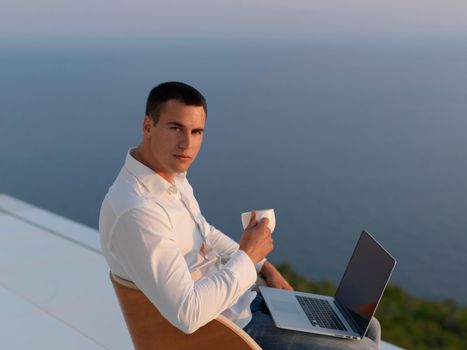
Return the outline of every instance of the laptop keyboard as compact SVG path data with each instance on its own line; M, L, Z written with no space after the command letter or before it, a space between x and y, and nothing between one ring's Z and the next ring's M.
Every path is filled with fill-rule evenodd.
M334 329L339 330L346 330L346 329L331 306L328 301L309 297L297 296L296 297L299 303L302 307L305 313L313 326L318 326L322 328Z

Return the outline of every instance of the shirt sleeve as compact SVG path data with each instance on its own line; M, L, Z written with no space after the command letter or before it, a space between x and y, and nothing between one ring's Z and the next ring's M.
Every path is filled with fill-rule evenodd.
M207 223L206 219L203 216L201 219L204 227L207 232L207 238L215 250L224 258L229 258L233 254L239 250L239 244L229 237L213 226Z
M210 321L237 301L239 297L253 285L256 279L256 275L253 263L246 253L234 248L233 244L224 239L221 244L229 246L232 252L230 259L220 270L194 282L191 276L186 262L176 242L169 219L165 211L159 205L154 208L140 208L132 209L118 218L111 238L110 247L111 252L131 279L145 294L167 320L185 333L191 333Z
M202 216L203 224L208 230L208 238L213 247L220 254L223 259L229 259L233 254L239 250L239 244L213 226L207 223L206 219ZM265 258L259 262L255 266L256 271L258 274L261 270L267 258Z

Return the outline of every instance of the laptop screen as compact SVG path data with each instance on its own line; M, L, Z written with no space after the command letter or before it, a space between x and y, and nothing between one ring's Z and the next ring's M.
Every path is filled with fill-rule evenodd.
M354 320L359 329L362 336L366 333L370 322L383 293L395 265L395 259L369 234L365 231L363 231L356 246L349 263L338 287L335 298Z

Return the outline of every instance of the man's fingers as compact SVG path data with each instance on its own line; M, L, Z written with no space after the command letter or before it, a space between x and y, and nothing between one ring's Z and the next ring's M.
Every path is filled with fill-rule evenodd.
M268 226L269 222L269 218L265 217L263 217L260 222L259 225L264 226Z
M247 226L247 228L250 228L256 225L256 220L257 222L256 218L257 216L256 211L252 210L250 220Z

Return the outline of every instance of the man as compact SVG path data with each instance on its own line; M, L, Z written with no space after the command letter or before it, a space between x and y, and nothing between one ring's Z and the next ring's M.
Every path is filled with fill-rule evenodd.
M266 218L258 223L254 212L238 244L209 224L202 215L192 189L186 177L186 173L201 148L208 107L204 98L194 87L178 82L169 82L158 85L149 93L143 125L143 135L139 146L128 152L125 163L103 202L100 215L100 228L102 249L112 272L120 277L133 281L145 294L168 321L186 333L192 333L222 313L245 329L266 349L271 348L270 341L277 342L275 338L266 337L262 339L262 329L268 327L285 339L284 332L296 336L297 332L282 331L273 326L263 301L251 290L259 271L270 287L293 289L272 264L264 259L273 248L273 242ZM317 336L304 334L305 342L313 341ZM333 344L334 340L326 340L328 345ZM252 309L255 314L252 322Z

